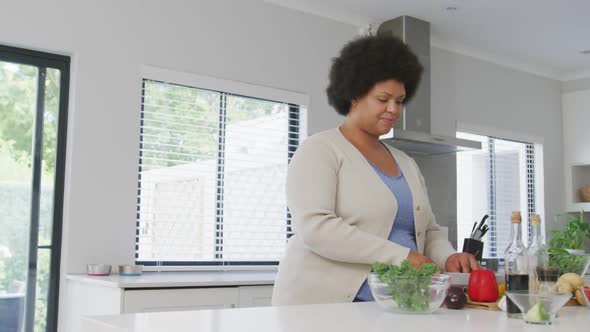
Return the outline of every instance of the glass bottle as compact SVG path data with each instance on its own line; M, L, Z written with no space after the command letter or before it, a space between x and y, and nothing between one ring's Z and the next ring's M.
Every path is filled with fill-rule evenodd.
M538 291L539 281L539 271L542 275L546 275L545 271L548 267L548 257L547 248L543 236L541 226L541 220L539 214L533 214L530 219L531 225L531 240L527 249L529 276L529 290Z
M506 285L506 291L527 291L529 287L529 276L526 251L525 247L522 242L521 223L522 221L520 211L516 211L512 212L511 221L511 241L505 251L504 257L505 261ZM522 314L516 305L512 302L510 298L507 298L507 316L510 318L522 318Z

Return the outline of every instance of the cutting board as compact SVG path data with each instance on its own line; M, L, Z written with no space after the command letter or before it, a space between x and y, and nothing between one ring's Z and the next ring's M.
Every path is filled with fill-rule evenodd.
M480 302L468 301L465 306L465 308L494 311L501 311L501 310L498 306L497 302Z
M497 302L480 302L468 301L465 306L465 308L494 311L501 311L501 310L498 306ZM573 298L566 302L565 306L577 306L581 305L576 301L577 300Z
M568 300L564 306L580 306L580 305L575 298L571 298L573 299Z

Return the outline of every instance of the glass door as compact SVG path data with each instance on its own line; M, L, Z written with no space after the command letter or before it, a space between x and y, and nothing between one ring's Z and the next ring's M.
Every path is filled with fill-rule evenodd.
M56 331L59 281L59 260L61 237L65 143L69 70L69 58L61 56L9 47L0 46L0 331Z

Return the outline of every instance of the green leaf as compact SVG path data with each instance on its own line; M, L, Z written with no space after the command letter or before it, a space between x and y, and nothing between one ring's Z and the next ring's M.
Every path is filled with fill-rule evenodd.
M549 241L551 248L576 249L583 249L585 239L590 236L590 224L584 221L584 212L582 211L576 214L565 213L559 214L556 216L565 217L568 219L564 227L563 231L552 229L551 231L551 237Z
M378 262L373 264L373 270L381 281L384 282L391 293L392 299L403 309L410 311L426 311L429 307L430 295L429 291L423 292L429 289L431 278L438 270L437 264L424 264L418 269L410 266L409 260L405 259L399 266L395 265L390 265Z

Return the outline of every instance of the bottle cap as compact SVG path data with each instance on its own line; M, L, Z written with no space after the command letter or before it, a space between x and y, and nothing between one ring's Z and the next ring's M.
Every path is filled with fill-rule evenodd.
M537 214L533 214L531 217L531 223L538 225L541 223L541 220L539 215Z
M511 223L517 223L517 224L521 223L521 215L520 211L513 211L511 217Z

